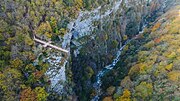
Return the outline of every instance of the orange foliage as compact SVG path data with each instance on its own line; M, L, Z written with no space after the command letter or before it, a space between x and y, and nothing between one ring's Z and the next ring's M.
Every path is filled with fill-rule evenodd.
M113 101L112 97L106 97L102 100L105 101Z
M36 101L36 95L34 91L29 87L30 88L28 88L24 90L20 93L20 101Z
M43 72L41 71L36 71L34 74L35 78L38 79L42 77L43 76Z
M161 22L160 24L159 22L155 24L152 29L152 32L154 32L161 26Z
M153 40L155 41L153 42L157 43L160 43L161 42L161 38L157 38Z

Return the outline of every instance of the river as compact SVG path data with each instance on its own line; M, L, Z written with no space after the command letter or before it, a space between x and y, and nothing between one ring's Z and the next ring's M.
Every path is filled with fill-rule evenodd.
M114 69L114 68L120 59L121 54L123 50L131 41L136 39L138 35L143 34L144 30L146 27L146 22L145 20L141 29L143 30L139 30L139 34L138 34L132 38L127 40L124 44L124 46L123 44L117 52L116 55L111 64L110 64L106 66L100 71L98 73L96 76L96 81L93 86L94 87L96 91L96 96L90 101L98 101L100 97L101 93L102 78L105 74L113 69Z

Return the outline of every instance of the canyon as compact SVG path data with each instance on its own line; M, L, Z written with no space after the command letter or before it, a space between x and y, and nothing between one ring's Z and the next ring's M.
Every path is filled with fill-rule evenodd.
M7 101L94 101L157 101L179 101L180 91L179 81L180 75L180 51L179 47L180 31L180 1L178 0L37 0L2 0L0 3L0 32L0 100Z

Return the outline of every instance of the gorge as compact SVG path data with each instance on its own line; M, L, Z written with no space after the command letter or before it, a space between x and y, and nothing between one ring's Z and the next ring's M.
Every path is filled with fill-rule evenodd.
M180 75L180 51L179 47L180 27L180 18L179 14L180 8L180 0L38 0L2 0L0 3L0 32L0 100L5 101L92 101L155 101L179 101L180 91L179 81Z
M74 79L75 77L75 83L81 86L76 86L76 89L84 89L85 92L88 92L94 88L91 87L95 86L95 90L97 94L101 93L96 90L101 88L97 88L101 85L100 77L103 76L106 71L103 67L109 66L110 70L116 63L119 58L120 54L119 55L118 47L125 47L121 46L124 44L125 40L130 39L136 36L143 25L144 22L147 26L149 22L153 22L153 18L155 21L156 17L157 16L161 16L156 13L163 13L166 8L167 10L169 6L170 8L171 2L169 1L159 1L159 4L154 4L153 5L154 1L150 2L150 1L133 2L129 3L122 1L120 6L117 2L115 5L119 5L114 7L119 7L119 10L111 15L107 16L107 18L102 18L99 23L100 24L97 29L93 29L96 30L90 35L82 37L77 39L73 39L73 41L75 40L79 40L75 43L79 42L77 48L78 50L75 49L71 54L76 53L72 58L72 64L73 70L75 74ZM142 6L141 10L137 10L140 11L138 15L132 16L135 8L137 7L138 3ZM152 9L148 12L148 7L144 6L144 5L152 4L151 6L156 7L154 8L150 8ZM76 92L82 92L83 96L86 98L90 95L84 95L85 93L81 90ZM83 75L88 75L90 76L86 78L82 78ZM122 6L126 7L127 12L124 12L125 10ZM134 3L136 4L132 5L136 7L128 6ZM148 13L152 17L148 19ZM111 27L107 27L108 25L109 23ZM78 57L77 53L81 54ZM110 65L112 62L113 66L110 66ZM75 32L76 36L78 31ZM86 83L85 84L84 86L82 82ZM112 45L116 45L113 48ZM109 59L109 56L111 56L111 59ZM168 7L166 3L170 4L168 5ZM106 19L111 19L110 21ZM115 61L111 61L113 60L113 57ZM86 74L88 73L93 73L91 74ZM136 18L132 18L133 17L138 17ZM137 19L139 16L139 20ZM70 49L72 50L74 47ZM107 38L110 37L110 39ZM162 6L159 5L164 5ZM108 13L103 13L106 14ZM122 14L120 15L117 14ZM133 21L138 21L136 22ZM85 27L88 28L90 27ZM110 34L107 33L112 33ZM95 84L93 83L96 82Z

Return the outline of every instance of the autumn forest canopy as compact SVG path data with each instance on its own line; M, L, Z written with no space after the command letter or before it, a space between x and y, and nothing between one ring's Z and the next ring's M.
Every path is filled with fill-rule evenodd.
M152 100L165 101L180 101L180 43L180 8L178 0L133 0L46 0L0 0L0 101L75 101L100 101L147 101ZM36 37L40 40L61 48L66 49L68 53L60 51L51 47L46 47L41 43L35 42L34 37ZM119 49L125 44L118 59L117 63L112 63L117 57ZM99 76L101 80L101 86L96 85ZM110 69L103 69L110 64L114 67ZM99 71L106 70L101 78ZM126 46L127 40L131 40ZM81 32L86 32L85 34Z

